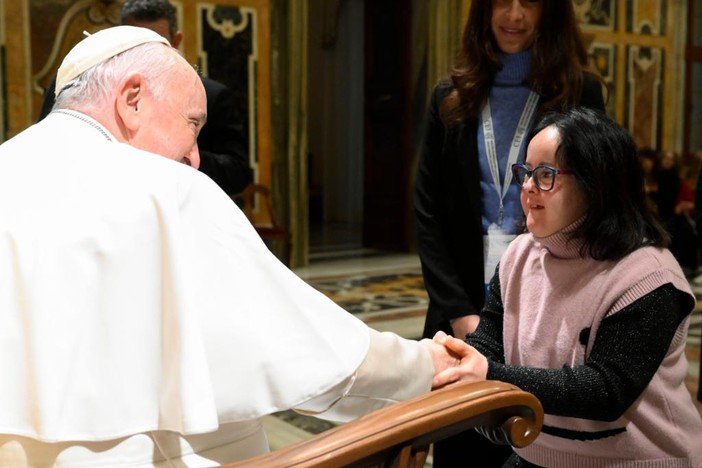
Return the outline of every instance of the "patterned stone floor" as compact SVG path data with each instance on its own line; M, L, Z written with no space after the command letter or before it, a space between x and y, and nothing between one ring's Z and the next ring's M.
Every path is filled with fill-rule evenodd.
M418 260L415 255L367 255L354 258L319 262L295 272L302 278L370 326L381 331L393 331L407 338L418 338L421 334L427 301ZM333 427L333 424L288 411L266 418L264 422L273 450ZM702 339L702 301L699 301L697 311L693 315L688 340L687 354L690 369L686 383L691 393L696 397L699 378L700 343ZM690 282L698 298L702 299L702 275ZM702 403L693 397L699 409L702 415Z

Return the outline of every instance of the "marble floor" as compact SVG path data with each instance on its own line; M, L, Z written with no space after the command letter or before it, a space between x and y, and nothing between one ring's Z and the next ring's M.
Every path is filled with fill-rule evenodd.
M347 310L366 322L370 326L382 331L393 331L407 338L418 338L421 334L427 301L418 260L416 254L388 254L360 248L348 243L343 255L336 251L317 252L309 266L294 270L300 277L329 296ZM272 451L331 428L333 424L288 411L266 417L264 421ZM702 335L702 300L693 318L689 335L687 355L690 362L687 384L692 394L696 396L699 377L700 342ZM691 281L698 298L702 299L702 275ZM702 415L702 403L695 399L699 410Z

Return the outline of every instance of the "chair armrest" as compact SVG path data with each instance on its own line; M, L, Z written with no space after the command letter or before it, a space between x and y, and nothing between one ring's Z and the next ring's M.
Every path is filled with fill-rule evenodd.
M543 408L535 396L507 383L497 381L469 382L459 382L420 396L381 409L297 443L273 452L228 465L225 467L300 467L345 466L418 466L417 459L424 463L430 444L468 429L479 428L495 443L507 443L515 447L523 447L533 442L540 432L543 422Z

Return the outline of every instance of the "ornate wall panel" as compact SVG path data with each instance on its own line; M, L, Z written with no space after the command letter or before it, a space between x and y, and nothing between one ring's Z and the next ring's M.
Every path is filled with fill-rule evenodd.
M680 31L671 25L684 23L684 8L679 8L679 0L573 0L576 11L582 22L583 31L591 40L589 48L591 63L603 76L609 90L608 112L631 131L637 143L642 146L679 149L682 131L682 101L679 66L681 50Z
M627 50L627 78L626 82L627 96L627 113L625 122L636 140L640 145L657 148L660 140L661 107L664 76L664 51L658 48L635 46L629 46Z
M645 35L662 36L666 36L668 10L666 0L627 0L627 32Z
M31 47L32 81L31 85L33 117L37 117L45 87L50 83L66 53L78 42L84 37L83 31L92 32L118 24L121 4L116 1L84 0L34 0L29 3L29 23L31 34Z
M616 0L573 0L576 13L590 31L615 31L617 19Z
M270 172L260 169L270 165L270 95L267 91L270 87L270 56L267 21L269 6L267 1L249 2L234 2L224 2L212 3L197 3L197 54L199 67L205 75L230 86L233 91L244 128L248 129L251 164L254 170L256 181L270 187ZM262 138L255 138L258 134Z
M597 71L605 81L607 90L609 96L606 105L608 115L616 115L616 110L615 106L617 99L616 75L618 56L617 58L618 49L614 44L606 43L593 42L590 48L591 64Z

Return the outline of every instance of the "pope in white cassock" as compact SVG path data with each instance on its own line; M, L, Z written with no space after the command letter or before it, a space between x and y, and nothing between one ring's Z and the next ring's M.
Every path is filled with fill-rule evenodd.
M417 342L372 330L293 274L271 254L237 206L209 178L198 171L197 135L206 118L205 94L196 72L166 40L148 29L120 25L88 36L69 52L57 73L57 102L50 116L0 146L0 466L188 466L210 466L251 456L269 450L258 417L291 408L342 422L394 402L429 391L433 375L453 362L442 347L427 340Z

